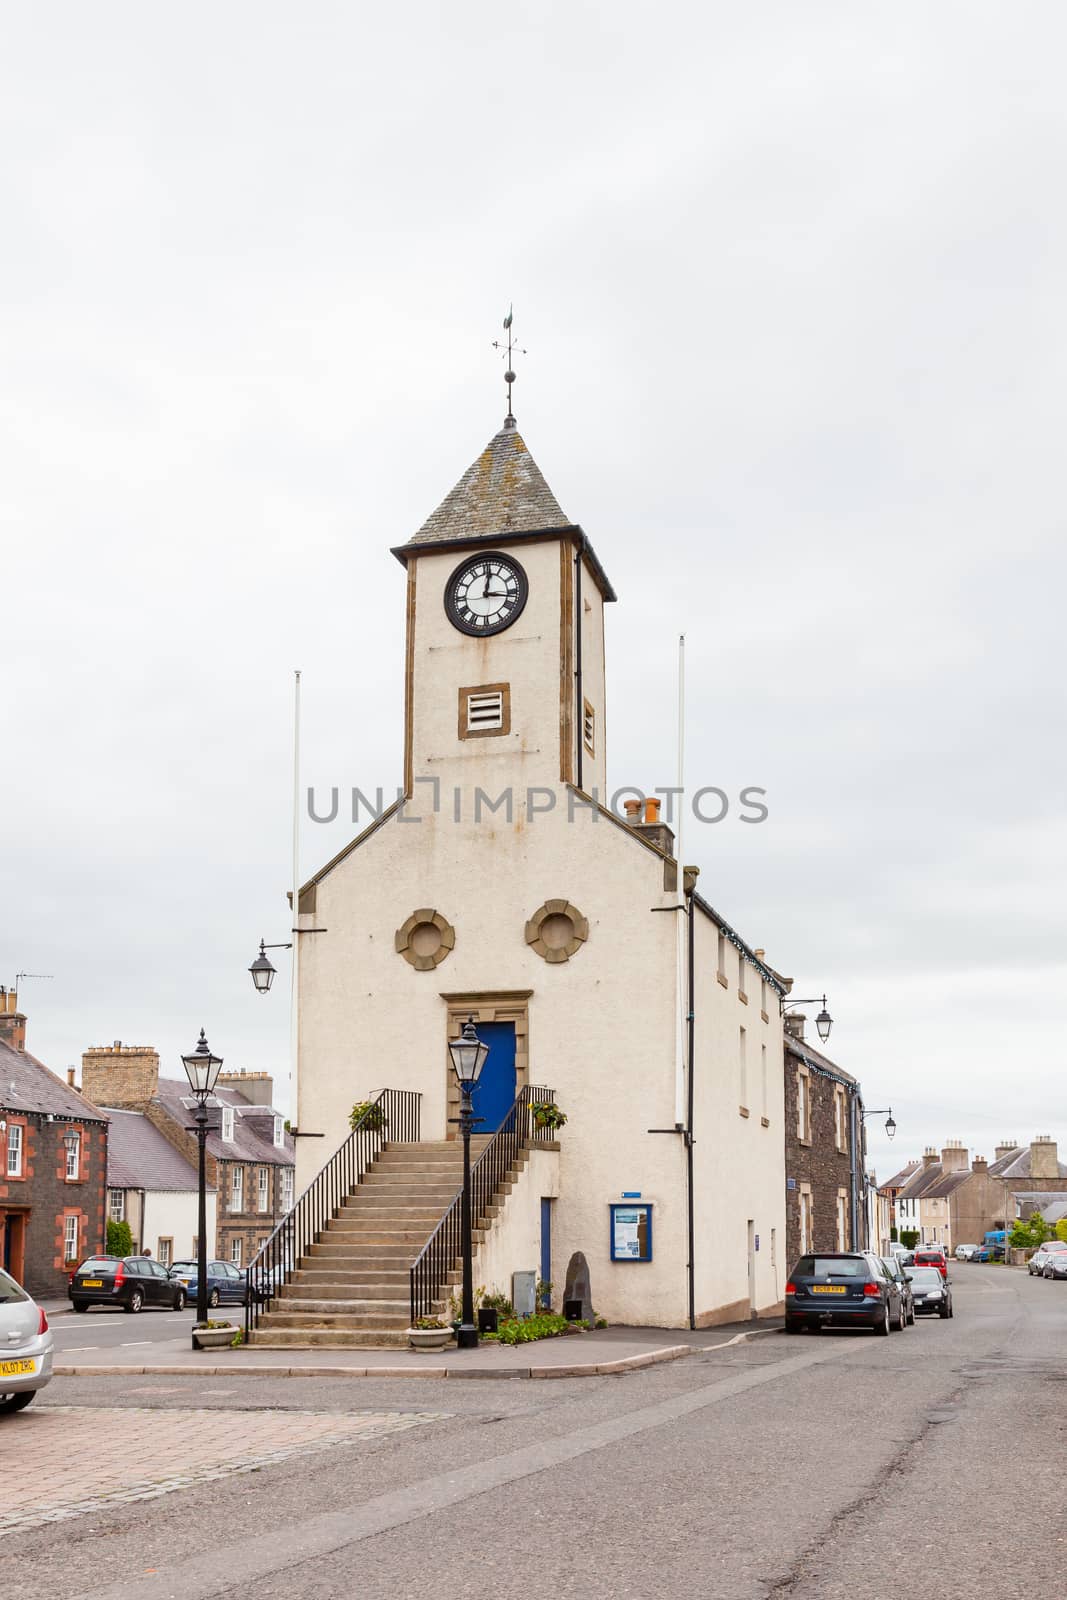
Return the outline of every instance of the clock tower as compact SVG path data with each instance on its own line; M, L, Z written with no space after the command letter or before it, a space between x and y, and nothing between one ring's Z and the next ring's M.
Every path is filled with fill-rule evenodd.
M493 797L510 787L516 808L527 790L565 785L603 797L605 782L605 693L604 604L616 597L584 531L564 514L509 413L503 426L414 537L393 552L407 568L404 788L414 796L416 780L439 779L442 806L452 809L456 789L466 810L478 788Z

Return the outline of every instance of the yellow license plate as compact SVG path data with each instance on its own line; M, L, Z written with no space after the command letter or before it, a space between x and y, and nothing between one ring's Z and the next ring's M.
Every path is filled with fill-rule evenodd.
M845 1286L831 1285L824 1286L814 1285L811 1291L816 1294L845 1294L846 1291Z
M103 1287L102 1280L94 1280L84 1279L81 1283L81 1288L94 1288Z
M19 1360L0 1361L0 1377L5 1377L32 1374L36 1371L36 1365L34 1359L23 1359Z

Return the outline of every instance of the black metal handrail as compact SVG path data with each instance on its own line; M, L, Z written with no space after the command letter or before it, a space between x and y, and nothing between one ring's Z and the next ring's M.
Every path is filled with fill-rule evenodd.
M471 1169L471 1209L475 1228L484 1223L489 1208L522 1149L529 1145L551 1144L555 1138L555 1129L540 1126L531 1115L531 1107L540 1104L554 1104L555 1093L550 1089L525 1084L498 1129ZM420 1317L430 1316L445 1280L454 1269L462 1251L462 1193L461 1189L410 1268L410 1304L411 1326Z
M418 1143L420 1136L420 1092L384 1089L369 1104L359 1122L257 1252L249 1266L245 1313L245 1338L251 1334L285 1282L340 1209L387 1143Z

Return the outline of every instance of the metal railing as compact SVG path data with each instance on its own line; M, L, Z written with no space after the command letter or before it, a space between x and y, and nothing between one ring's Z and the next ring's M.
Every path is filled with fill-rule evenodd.
M247 1270L248 1285L245 1310L245 1338L249 1336L313 1243L317 1242L387 1143L418 1143L420 1136L420 1092L384 1089L370 1103L352 1132L297 1200L254 1257Z
M511 1109L471 1169L471 1208L474 1228L483 1225L489 1208L521 1152L526 1146L551 1144L555 1138L555 1129L537 1125L531 1114L531 1105L554 1103L555 1095L552 1089L526 1085L520 1091ZM418 1318L433 1315L433 1307L449 1274L454 1270L462 1252L462 1193L461 1189L410 1269L410 1310L412 1327Z

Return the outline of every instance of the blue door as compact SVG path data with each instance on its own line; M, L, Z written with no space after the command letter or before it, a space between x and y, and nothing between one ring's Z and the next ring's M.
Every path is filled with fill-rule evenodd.
M513 1022L477 1023L477 1034L490 1049L473 1095L474 1114L483 1120L475 1126L475 1133L483 1135L496 1132L513 1106L517 1094L515 1057L516 1053L515 1026Z
M551 1265L552 1252L551 1247L552 1198L541 1197L541 1206L540 1278L543 1282L550 1283L552 1270ZM551 1296L550 1291L543 1295L539 1309L549 1310L551 1305Z

